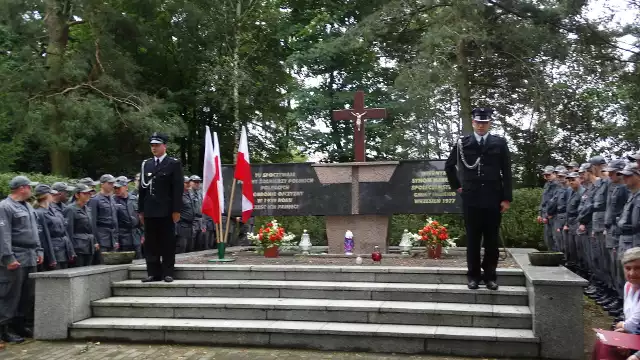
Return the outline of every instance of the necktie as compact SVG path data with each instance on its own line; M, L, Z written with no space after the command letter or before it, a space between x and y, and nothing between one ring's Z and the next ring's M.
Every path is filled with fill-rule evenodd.
M155 167L158 167L159 163L159 159L157 157L155 160Z
M485 143L484 137L481 137L480 142L479 144L482 149L484 147L484 143Z

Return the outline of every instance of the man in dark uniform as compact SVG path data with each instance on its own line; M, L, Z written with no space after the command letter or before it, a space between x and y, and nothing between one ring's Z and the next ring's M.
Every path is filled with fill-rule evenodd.
M452 150L445 166L448 180L452 189L460 193L462 198L467 240L468 289L477 289L482 278L481 267L484 271L484 281L489 290L498 290L496 271L499 256L498 239L502 213L509 209L512 198L512 183L510 153L505 139L488 133L490 125L492 110L487 108L477 108L472 111L474 133L460 138ZM484 241L485 256L481 264L481 245Z
M537 219L538 223L544 224L544 233L543 237L545 245L549 251L557 251L553 237L553 231L548 212L548 206L558 186L556 179L555 167L551 166L546 166L543 171L543 176L546 181L543 190L541 201L539 208L539 215Z
M151 151L155 157L145 160L142 164L138 202L139 215L145 230L145 235L144 249L147 266L148 277L141 281L145 282L160 281L172 282L174 269L176 244L175 235L175 224L179 221L182 204L183 184L183 170L179 160L167 156L166 151L168 139L164 134L154 133L150 139Z

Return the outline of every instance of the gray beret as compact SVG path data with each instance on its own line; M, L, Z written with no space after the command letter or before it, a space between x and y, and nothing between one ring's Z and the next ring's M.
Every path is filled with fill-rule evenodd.
M624 253L621 259L622 264L625 264L632 261L640 259L640 247L633 247L624 252Z

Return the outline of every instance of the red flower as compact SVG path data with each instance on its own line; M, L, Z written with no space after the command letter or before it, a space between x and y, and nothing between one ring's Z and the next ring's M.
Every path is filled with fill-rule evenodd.
M263 239L263 235L261 234L259 234L258 237L259 240L262 240Z
M447 239L447 235L445 234L440 234L439 237L440 240L445 240Z
M270 222L265 225L269 228L270 228L274 225Z

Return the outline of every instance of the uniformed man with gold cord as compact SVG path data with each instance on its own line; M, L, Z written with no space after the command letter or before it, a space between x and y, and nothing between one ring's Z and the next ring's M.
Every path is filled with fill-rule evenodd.
M499 256L499 232L502 214L509 209L512 198L512 177L510 155L506 140L502 137L490 134L492 108L477 108L472 111L474 133L460 138L453 148L445 165L448 181L452 189L461 193L467 240L468 289L477 289L482 279L489 290L498 290L496 270ZM481 247L484 243L484 258L481 263Z

